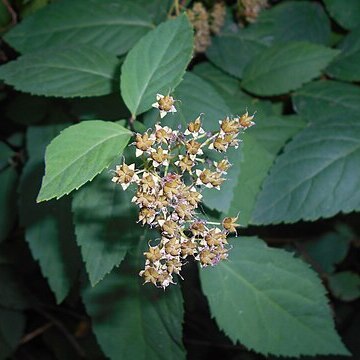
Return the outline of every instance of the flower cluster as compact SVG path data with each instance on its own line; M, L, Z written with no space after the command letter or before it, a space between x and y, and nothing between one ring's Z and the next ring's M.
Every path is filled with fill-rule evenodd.
M215 34L219 33L224 23L225 19L226 10L224 2L216 3L209 13L201 2L195 2L192 8L187 10L188 17L193 26L195 31L195 35L194 42L195 51L199 53L204 53L211 43L211 33Z
M269 7L268 0L241 0L242 7L240 13L241 16L245 18L246 21L250 23L254 23L258 17L261 11L266 8Z
M174 281L174 274L180 275L180 270L190 255L200 262L201 267L216 265L219 261L227 258L227 234L236 232L237 218L228 217L216 226L212 223L202 218L199 209L203 188L220 188L231 165L226 158L215 162L204 156L204 151L208 149L223 153L230 147L237 147L239 142L238 135L253 124L252 117L247 113L242 116L231 118L227 117L219 122L219 130L213 133L208 133L204 131L200 117L189 123L184 132L157 124L154 129L150 129L142 134L136 132L135 141L131 144L135 147L136 157L142 159L142 166L137 167L133 164L128 165L124 162L117 166L112 181L121 185L125 191L132 183L136 186L135 194L132 200L139 208L138 222L159 230L160 236L155 244L151 244L145 254L145 267L140 273L146 283L150 282L159 287L165 288ZM159 111L172 112L173 102L167 109L161 108L159 103L165 97L157 95Z

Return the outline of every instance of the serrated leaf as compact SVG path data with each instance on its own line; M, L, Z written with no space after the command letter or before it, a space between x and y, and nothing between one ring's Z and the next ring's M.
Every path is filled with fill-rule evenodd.
M329 287L334 296L344 301L352 301L358 299L360 296L360 276L357 274L350 271L345 271L334 274L329 277Z
M264 146L250 135L244 135L243 158L240 164L236 162L234 166L239 166L239 174L236 178L232 196L228 205L227 214L234 216L239 212L239 223L244 226L248 225L252 213L254 208L255 202L263 182L276 156L265 149ZM237 157L234 161L239 161Z
M25 19L5 36L5 40L19 52L26 53L44 49L55 46L74 45L79 45L83 44L92 45L118 55L124 54L144 35L154 27L147 11L133 2L123 0L121 4L113 0L73 0L64 0L59 3L53 3L35 14Z
M280 356L321 355L331 354L350 355L336 333L324 289L318 277L307 265L283 250L269 248L263 242L256 238L238 238L231 242L232 247L229 257L229 261L223 261L218 266L200 270L200 276L203 290L209 301L210 309L219 326L234 342L239 341L248 348L265 355L270 354Z
M327 74L333 77L341 80L350 81L360 81L360 26L354 30L345 37L338 47L339 50L341 50L341 54L330 65L327 70Z
M47 279L50 287L59 303L66 297L77 276L80 265L80 258L75 239L71 216L71 205L69 199L64 199L43 204L36 204L36 196L40 187L41 179L44 169L44 155L47 144L63 129L65 125L49 125L51 126L29 127L27 134L27 147L29 158L21 175L19 191L20 196L19 203L20 222L25 228L25 238L30 248L33 258L38 260L42 273Z
M350 117L360 118L360 90L358 86L334 81L325 81L321 80L307 84L303 87L295 92L292 98L294 108L297 113L309 121L315 122L332 119L342 119Z
M318 45L302 42L291 42L289 43L276 45L262 52L245 68L242 86L248 91L263 96L278 95L298 88L305 83L320 75L321 71L325 68L338 53L339 51Z
M105 354L111 359L165 360L169 360L169 353L174 360L185 359L185 353L182 343L182 330L183 312L182 295L179 287L174 287L164 292L147 286L143 286L137 273L139 269L129 268L129 262L121 266L121 270L113 272L94 288L88 287L83 294L83 300L88 313L91 317L94 332L101 347Z
M14 86L15 89L35 95L62 97L80 97L99 96L109 94L113 92L120 63L116 56L94 47L83 45L79 45L75 47L54 48L44 49L43 51L24 55L15 60L0 67L0 77L6 84Z
M213 86L196 75L191 72L187 72L184 77L184 79L177 88L174 95L175 99L181 100L176 104L177 112L174 114L169 114L161 120L162 124L172 127L176 124L179 124L184 127L188 122L196 119L201 114L203 114L203 126L206 131L218 129L220 120L231 114L231 111L224 100L214 88ZM154 109L146 113L145 120L146 126L153 126L154 123L159 120L159 111Z
M173 20L169 20L162 24L142 38L131 50L128 54L122 67L121 78L121 94L124 101L131 113L135 116L144 112L150 108L152 103L156 101L155 97L157 93L167 94L168 92L173 91L180 82L187 66L191 58L193 47L193 31L186 15L182 15Z
M232 166L226 175L227 181L223 184L220 192L205 189L203 193L203 201L209 207L224 213L224 215L234 216L239 213L239 218L238 222L243 226L247 226L252 214L258 194L272 164L279 150L283 147L287 140L303 128L304 124L300 119L291 119L291 117L280 117L270 116L262 119L256 120L256 125L240 137L244 140L240 149L227 151L227 156Z
M257 120L256 126L249 129L247 133L243 136L244 142L242 149L243 153L242 163L239 162L239 157L229 161L240 167L240 171L236 181L231 200L229 204L228 215L233 216L239 212L239 223L244 226L248 225L254 210L255 204L262 185L278 153L283 147L287 141L304 127L304 123L299 119L295 119L290 116L284 117L270 116L266 118Z
M330 38L330 22L321 4L307 1L286 1L261 12L255 23L247 27L245 33L249 36L270 44L278 44L293 41L308 41L314 43L328 45Z
M204 80L208 82L224 97L227 95L234 95L240 88L240 82L235 78L225 73L210 63L208 62L203 62L198 64L193 68L192 72L196 75L200 77Z
M228 214L229 213L230 205L237 187L238 185L237 180L239 176L241 169L242 164L243 166L244 150L245 144L241 144L241 146L237 149L231 148L227 151L226 156L232 165L227 172L226 181L222 185L220 190L214 189L203 189L202 194L202 201L208 208L217 210L217 211ZM218 156L211 154L215 161L219 161L224 157ZM236 216L240 209L237 209L235 213L232 214L232 216ZM241 136L245 139L246 143L248 139L244 136Z
M340 212L348 213L355 210L360 210L360 169L358 165L360 161L360 124L357 118L350 117L342 120L334 119L313 123L296 136L285 148L284 153L279 156L264 184L263 189L259 196L253 217L253 222L257 224L265 224L285 222L290 223L302 220L315 220L321 217L328 218Z
M348 29L352 29L360 25L360 4L358 0L347 0L344 7L344 0L324 0L326 8L330 14L343 28Z
M248 130L247 133L255 138L259 142L260 146L264 147L267 151L275 156L283 147L288 140L305 127L305 123L301 117L294 115L281 116L272 114L258 118L257 113L255 115L256 125ZM256 103L252 106L256 109Z
M136 216L137 212L134 208L131 202L131 195L123 191L121 187L111 182L111 175L108 171L100 175L92 182L74 194L72 209L74 213L74 220L77 242L81 249L82 255L89 277L91 285L94 286L108 274L113 268L121 263L125 257L127 251L138 239L143 231L141 227L136 224L137 219Z
M131 132L118 124L99 120L89 120L69 127L61 132L49 145L46 150L45 159L46 168L40 192L37 199L38 202L51 199L56 197L58 199L64 195L80 187L88 181L90 181L98 174L107 167L121 154L128 142L131 136Z
M166 20L168 16L168 14L173 4L172 0L136 0L136 4L144 9L146 12L151 18L155 24L158 24Z
M216 91L221 95L227 106L231 111L232 114L242 114L247 110L251 113L256 113L256 120L262 119L266 120L269 115L281 115L282 111L282 103L273 103L267 100L261 100L255 97L250 96L244 92L240 90L240 81L218 69L210 64L205 62L195 66L193 72L215 88Z
M206 54L209 60L224 71L238 78L242 78L243 76L244 69L248 63L257 56L262 50L266 49L266 45L256 38L247 37L245 31L240 31L236 33L225 33L213 38L212 41L211 46L207 49Z

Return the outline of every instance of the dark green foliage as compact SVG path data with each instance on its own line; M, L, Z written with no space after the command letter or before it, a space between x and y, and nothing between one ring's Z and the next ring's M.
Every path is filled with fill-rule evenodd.
M360 358L358 341L360 284L359 270L360 153L360 0L268 1L268 7L249 7L249 2L227 0L223 11L217 0L203 0L203 15L186 15L196 2L168 0L16 0L0 2L0 110L0 360L13 359L136 359L145 360L192 359L272 359L276 356L327 359ZM174 96L176 112L161 119L161 125L181 130L200 115L205 131L218 130L220 120L249 113L257 124L242 134L240 146L225 153L231 165L220 191L205 188L201 205L196 210L203 218L220 226L224 217L237 217L237 238L230 238L229 259L207 268L199 268L187 257L181 273L165 291L143 282L139 274L145 264L144 252L161 238L158 231L139 224L138 209L132 201L137 189L131 185L126 193L112 180L116 164L135 162L134 132L143 133L160 121L159 110L151 108L157 93ZM218 161L224 154L212 154L204 147L206 161ZM209 42L206 50L200 53L193 51L199 41ZM220 32L213 27L219 21ZM264 2L253 0L252 6Z

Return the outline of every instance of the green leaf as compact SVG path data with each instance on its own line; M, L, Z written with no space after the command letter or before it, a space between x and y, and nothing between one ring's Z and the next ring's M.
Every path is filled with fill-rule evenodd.
M343 271L345 272L340 272L330 276L329 279L329 287L334 296L344 301L352 301L358 299L360 296L360 277L358 274L348 271Z
M330 38L330 22L322 6L318 3L306 1L286 1L274 6L267 10L261 12L255 23L246 28L245 32L248 36L252 36L257 39L273 44L278 44L293 41L306 41L321 44L328 45Z
M105 52L96 48L84 45L79 45L75 47L54 48L46 49L40 52L23 55L16 60L4 65L0 67L0 77L6 84L14 86L17 90L30 93L34 95L39 95L61 97L76 97L99 96L109 94L114 91L114 82L120 63L116 56Z
M219 69L208 62L203 62L193 67L193 73L209 83L224 97L224 101L227 95L233 95L240 90L240 81L233 77L228 75Z
M342 119L352 117L360 119L360 90L358 86L334 81L325 81L321 80L307 84L303 87L295 92L292 99L295 111L301 115L304 118L312 122L316 122L324 120L337 119Z
M76 279L80 265L80 259L78 249L76 245L71 215L71 205L69 199L64 199L43 204L36 204L36 196L40 187L41 179L44 169L44 155L47 144L63 129L64 125L29 127L27 134L27 147L29 158L21 176L19 192L20 196L19 202L20 222L25 228L25 238L30 248L33 258L38 260L42 273L47 279L50 287L59 303L66 297Z
M281 356L320 355L332 354L349 355L347 350L336 333L324 289L319 279L313 271L304 263L283 250L269 248L261 240L254 238L238 238L231 242L233 247L230 252L229 261L223 261L217 267L202 269L200 275L203 290L209 301L210 309L220 328L230 337L233 342L239 341L248 348L265 355L270 354Z
M279 150L283 147L287 140L303 128L304 124L300 119L290 119L293 117L280 117L271 116L261 119L256 119L256 125L250 129L242 136L243 142L241 148L237 150L229 150L227 153L228 160L233 164L226 177L227 181L223 184L220 192L205 189L203 192L203 200L206 206L224 213L224 215L234 216L239 213L239 223L244 226L247 226L251 217L260 188Z
M12 150L4 143L0 141L0 213L2 214L0 218L0 242L2 242L8 235L14 224L16 217L16 190L18 178L17 172L13 166L10 163L11 158L14 154Z
M277 95L285 93L298 88L305 83L320 75L321 72L339 52L339 51L318 45L302 42L291 42L289 43L276 45L260 53L245 69L242 85L247 91L264 96Z
M234 216L238 213L240 214L239 223L244 226L247 226L254 208L255 202L263 182L275 158L275 155L266 150L264 146L250 135L244 134L243 157L242 161L234 164L240 167L239 175L235 178L235 185L231 199L228 205L229 206L227 214ZM235 158L234 160L240 161Z
M168 16L168 12L170 11L172 4L173 6L173 1L171 0L136 0L136 4L146 11L145 12L151 17L151 18L154 23L157 24L166 20Z
M176 360L185 358L185 353L182 343L182 330L183 312L182 295L179 287L172 287L165 292L147 285L143 286L137 273L139 269L130 269L128 260L125 266L121 265L121 270L113 272L94 288L88 287L82 296L88 313L91 317L94 331L101 348L110 359L166 360L170 358Z
M130 1L124 1L117 3L112 0L79 0L75 2L71 0L64 0L59 3L55 2L33 15L25 19L5 36L5 40L19 52L26 53L55 46L62 46L70 44L77 46L83 44L92 45L118 55L124 54L144 35L153 28L150 16L143 8Z
M270 115L281 115L282 111L282 103L275 103L265 100L261 100L255 97L250 96L240 90L240 81L226 74L209 63L205 62L195 66L192 72L199 76L208 83L212 85L215 89L222 97L225 102L230 109L232 114L242 114L247 110L251 113L256 112L256 120L265 119Z
M257 224L265 224L285 222L290 223L302 220L315 220L321 217L328 218L340 212L346 213L356 210L360 210L360 169L358 165L360 161L360 124L357 118L350 117L342 120L334 119L313 123L299 134L286 146L283 154L279 156L264 184L263 189L259 196L253 217L253 222Z
M333 77L341 80L350 81L360 81L360 26L346 36L338 47L342 51L340 55L330 65L327 70L327 74Z
M121 94L125 103L134 117L148 110L156 100L156 93L162 93L164 94L172 91L181 81L191 57L193 49L193 31L186 15L182 15L173 20L169 20L162 24L142 38L131 50L128 54L122 67L121 82Z
M239 176L243 163L245 143L240 145L239 149L231 148L227 151L226 156L232 165L229 169L226 176L226 180L222 185L220 190L214 189L203 189L202 194L203 198L202 201L208 208L217 210L217 211L235 216L239 210L238 208L235 213L231 214L231 212L229 211L232 199L233 199L235 190L238 185L237 180ZM218 156L211 154L212 158L217 161L221 160L223 157L219 155ZM249 139L244 135L243 137L247 143Z
M37 199L38 202L51 199L56 197L58 199L64 195L80 187L88 181L90 181L98 174L112 163L122 152L128 143L132 133L118 124L99 120L92 120L83 122L69 127L51 142L47 148L45 158L46 169L40 192Z
M175 95L177 99L181 100L181 102L178 106L179 117L184 121L188 122L195 119L199 114L203 113L203 121L204 127L207 131L216 129L219 125L218 121L229 115L231 111L222 98L213 87L191 72L187 72L184 77L183 81L175 91ZM173 123L178 123L175 121L170 121Z
M350 242L354 236L350 230L343 226L339 226L336 232L330 232L313 241L307 242L303 245L306 250L306 255L310 257L318 266L318 270L330 274L335 271L335 265L343 261L347 254L349 249Z
M248 38L245 31L240 31L236 33L225 33L213 38L211 46L207 50L206 54L209 60L224 71L238 78L243 78L244 69L262 50L266 49L266 46L256 38Z
M240 90L232 96L226 97L226 104L230 107L232 114L243 114L247 111L251 114L256 113L256 120L262 119L266 120L269 116L274 115L281 115L282 111L282 103L274 103L268 100L261 100L258 98L251 96Z
M260 146L264 147L267 151L275 156L283 147L288 140L305 127L305 123L300 116L292 115L283 116L273 115L269 115L258 118L257 112L255 118L256 125L248 130L247 133L252 136L258 141ZM256 104L252 106L256 109Z
M358 0L347 0L345 6L343 0L324 0L326 8L330 14L343 28L348 29L352 29L360 25L360 4Z
M174 97L180 101L176 103L177 113L168 115L160 121L162 124L172 127L176 124L180 124L184 127L188 122L196 119L201 114L203 114L203 126L206 131L215 130L219 128L219 121L231 113L231 111L217 91L210 84L191 72L187 72L184 77L184 79L175 91ZM158 110L154 109L146 113L145 122L147 126L153 126L154 123L159 120L159 114Z
M121 187L111 182L111 174L104 172L92 182L74 194L72 207L74 214L74 220L77 242L81 249L82 255L89 277L92 286L96 285L107 274L112 270L114 266L118 266L124 259L127 251L138 239L143 231L141 227L136 224L136 210L131 202L131 195L123 191Z

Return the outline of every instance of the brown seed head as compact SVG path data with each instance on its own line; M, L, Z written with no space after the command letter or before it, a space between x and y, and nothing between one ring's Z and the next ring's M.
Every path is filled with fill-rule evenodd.
M235 232L236 234L236 227L240 225L235 222L238 220L238 217L227 217L223 219L222 224L223 228L229 232Z
M207 249L203 249L200 253L200 262L202 266L206 266L214 264L213 263L213 261L216 256L214 253Z
M201 121L199 116L194 122L191 122L189 123L187 128L190 133L198 133L201 128Z
M159 108L160 110L169 111L170 111L172 107L174 104L174 100L172 96L166 95L158 100Z
M147 133L142 134L144 135L138 134L136 134L136 138L135 143L136 146L139 150L146 151L154 144L155 140L151 138L150 137Z
M140 272L140 276L144 277L145 283L152 282L155 286L159 277L159 273L158 272L155 268L151 267L147 267L146 269Z
M169 157L168 153L164 151L161 147L158 147L157 150L151 153L151 158L158 163L161 164L166 161Z
M149 247L149 251L148 252L144 252L146 259L153 263L154 263L162 258L162 253L161 255L160 248L157 246L153 247Z
M231 120L227 117L226 119L222 120L221 126L221 130L226 134L233 134L238 132L240 128L240 125L237 119Z
M178 256L180 253L181 249L181 245L177 239L175 238L171 238L165 245L165 250L167 254L174 256Z
M191 155L196 155L198 154L200 149L201 143L197 142L193 139L187 142L186 141L186 145L187 153Z

